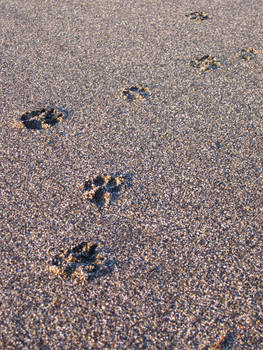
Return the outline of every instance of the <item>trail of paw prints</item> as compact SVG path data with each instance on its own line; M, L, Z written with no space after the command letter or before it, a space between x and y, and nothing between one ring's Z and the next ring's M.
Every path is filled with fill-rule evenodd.
M150 94L150 90L147 86L139 85L137 86L133 86L123 89L121 93L121 97L125 100L131 101L138 100L145 100L150 98L151 92Z
M221 66L221 62L219 61L217 61L216 57L214 57L209 55L205 55L200 58L196 58L196 59L190 61L190 65L194 67L199 69L201 73L203 73L209 71L214 70L220 67Z
M68 278L75 277L80 279L89 281L95 278L100 277L112 272L114 264L114 261L108 259L102 255L100 250L98 244L91 244L87 242L83 242L76 246L71 249L63 250L52 259L48 266L48 271L56 275L62 276L64 278Z
M33 130L39 130L51 128L67 117L68 113L66 111L54 108L44 108L42 109L36 110L29 112L24 113L21 117L20 119L22 126L28 129Z
M252 48L243 48L243 50L242 48L238 54L238 57L244 60L249 61L252 59L255 59L257 57L258 51L256 49Z
M125 181L123 177L118 176L116 177L108 175L100 175L93 178L89 178L85 181L84 186L84 197L96 205L100 209L104 207L104 206L108 206L111 201L116 200L119 195L123 190L123 186Z
M211 18L207 13L200 11L196 11L198 12L193 12L184 16L188 17L191 20L197 22L199 22L210 19Z

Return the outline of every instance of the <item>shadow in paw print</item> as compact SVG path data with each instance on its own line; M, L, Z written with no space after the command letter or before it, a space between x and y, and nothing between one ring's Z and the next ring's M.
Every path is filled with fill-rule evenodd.
M126 177L118 176L104 175L100 175L93 178L89 178L85 181L84 186L84 196L97 206L100 209L108 205L112 201L117 199L119 195L123 190L124 184Z
M238 55L238 57L240 57L242 59L249 61L252 59L255 59L258 53L258 51L253 48L245 48L241 49Z
M78 245L72 249L64 250L53 258L49 266L49 271L58 275L61 275L66 278L75 276L81 279L88 279L89 281L93 279L104 275L112 271L115 264L113 260L109 260L102 256L98 248L98 244L90 244L86 242L83 242Z
M53 108L49 108L49 109L44 108L42 109L24 113L21 117L21 121L23 124L27 129L36 130L46 129L51 127L55 125L68 115L66 111Z
M197 12L193 12L184 16L188 17L191 20L198 22L210 19L210 16L204 12L200 12L201 11Z
M212 350L230 349L234 346L236 335L237 332L226 332L225 334L221 335L214 347L213 346Z
M35 344L34 344L36 349L39 350L51 350L51 349L48 345L47 346L44 342L42 338L41 338L37 340Z
M150 96L150 91L148 87L139 85L140 86L133 86L122 90L121 97L126 100L132 101L137 99L138 100L148 99Z
M191 61L190 60L190 65L196 68L200 68L199 69L201 72L202 73L210 70L214 70L220 67L221 65L221 64L216 58L209 55L204 55L203 57L195 59Z

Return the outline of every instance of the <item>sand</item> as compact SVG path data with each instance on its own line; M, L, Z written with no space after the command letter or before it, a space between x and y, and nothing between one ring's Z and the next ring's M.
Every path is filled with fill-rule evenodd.
M263 153L262 130L262 28L263 8L261 0L182 1L138 0L124 2L117 0L100 1L7 0L0 3L0 97L1 255L0 274L1 280L0 349L263 349L262 217L262 157ZM20 118L25 115L37 120L26 125ZM122 178L121 188L108 184ZM202 10L204 14L190 14Z

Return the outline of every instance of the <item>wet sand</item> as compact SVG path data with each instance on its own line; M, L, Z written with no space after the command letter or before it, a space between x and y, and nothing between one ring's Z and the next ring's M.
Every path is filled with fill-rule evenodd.
M262 28L263 8L261 0L215 1L94 1L11 0L0 3L0 101L1 253L0 276L1 284L0 349L263 349L262 217L262 157L263 153L262 132ZM190 13L203 10L207 16Z

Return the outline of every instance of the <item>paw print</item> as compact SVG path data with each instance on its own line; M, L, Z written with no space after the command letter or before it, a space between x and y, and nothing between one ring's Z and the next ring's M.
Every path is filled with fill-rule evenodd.
M210 18L210 16L204 12L200 12L201 11L197 12L193 12L184 16L188 17L191 20L198 22L206 20Z
M196 68L199 68L202 73L210 70L214 70L221 66L221 64L216 58L209 55L206 55L200 58L196 59L195 59L190 62L190 65Z
M38 130L50 128L55 125L59 122L65 117L66 117L67 113L64 111L53 108L47 109L43 108L38 110L33 111L24 113L20 118L23 125L25 127L28 129L34 130Z
M121 191L123 190L124 178L122 177L115 177L108 175L100 175L94 178L88 178L84 185L84 196L97 205L98 208L102 208L104 206L109 204L111 200L116 199Z
M256 58L256 57L258 53L258 51L253 48L243 48L242 50L241 48L239 55L237 56L245 60L250 61L252 59Z
M139 85L140 86L133 86L122 90L121 97L126 100L132 101L138 99L140 100L147 99L150 97L150 91L148 87Z
M71 277L77 277L81 279L86 279L91 280L96 277L102 276L106 274L112 270L112 262L103 257L98 250L98 244L90 244L86 242L83 242L78 245L72 249L64 250L53 258L49 265L49 271L55 274L66 278Z

